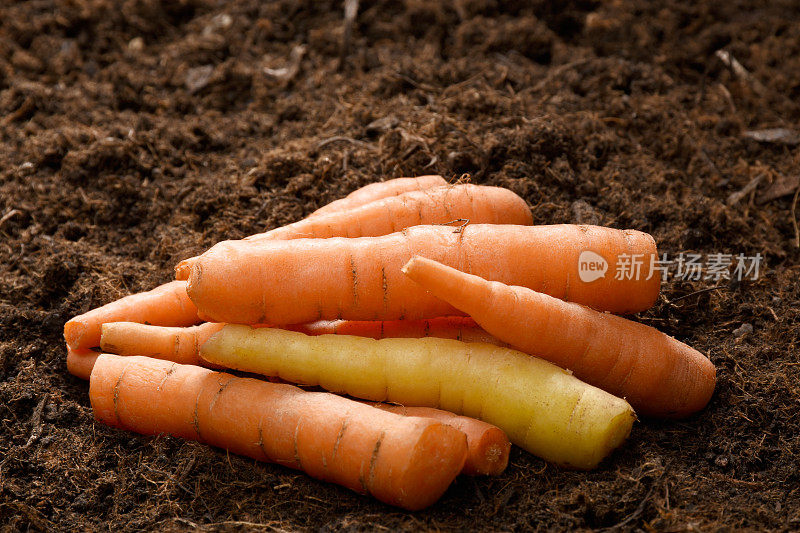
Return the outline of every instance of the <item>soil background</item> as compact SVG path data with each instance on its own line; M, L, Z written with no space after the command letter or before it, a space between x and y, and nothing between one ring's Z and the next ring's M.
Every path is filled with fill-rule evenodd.
M799 411L800 262L791 207L800 164L796 137L764 143L747 137L748 129L798 128L800 118L800 4L793 1L532 1L466 0L361 2L346 52L342 2L234 0L33 0L0 6L0 527L3 531L317 529L331 530L436 529L512 530L597 528L679 530L800 528ZM506 474L494 479L459 478L436 506L410 514L281 467L266 465L174 437L143 437L94 424L85 383L66 373L62 326L72 315L169 280L175 263L225 238L237 238L293 221L365 184L394 177L433 173L511 188L530 203L536 223L588 222L652 232L663 252L763 254L760 279L738 283L668 279L657 307L636 317L708 353L718 369L717 391L705 412L681 422L639 421L626 445L594 472L564 471L515 448ZM726 199L758 177L756 188L731 206ZM727 65L716 51L727 51L746 71Z

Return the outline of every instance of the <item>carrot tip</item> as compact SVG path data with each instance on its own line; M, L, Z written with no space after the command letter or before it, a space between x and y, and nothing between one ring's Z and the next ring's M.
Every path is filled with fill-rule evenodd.
M73 349L78 348L87 328L86 324L71 318L64 326L64 337L68 346Z
M175 268L175 276L176 280L186 280L190 277L191 271L191 264L188 260L184 260L179 263Z
M409 270L414 268L414 263L415 263L421 259L421 257L417 255L415 255L410 259L401 267L401 271L406 275L408 275L409 271Z

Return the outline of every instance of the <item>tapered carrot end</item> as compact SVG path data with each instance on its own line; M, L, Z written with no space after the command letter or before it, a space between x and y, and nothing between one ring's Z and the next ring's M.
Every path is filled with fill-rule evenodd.
M194 265L195 258L185 260L181 261L175 268L175 280L188 280L191 274L193 263Z
M64 327L64 337L68 346L74 349L83 348L87 347L81 345L88 327L83 321L73 318L66 323Z
M480 435L471 439L468 433L469 451L469 459L462 473L469 475L499 475L505 470L508 464L511 445L504 431L496 427L489 427Z
M425 258L421 256L415 255L401 268L401 271L415 281L420 277L436 268L440 264L430 259Z
M89 380L92 370L100 353L90 350L82 349L73 349L67 346L67 369L72 375L85 380Z
M446 302L462 312L472 316L477 307L483 306L491 285L484 279L474 275L467 274L449 266L421 256L415 256L402 267L402 272L412 280L434 296Z

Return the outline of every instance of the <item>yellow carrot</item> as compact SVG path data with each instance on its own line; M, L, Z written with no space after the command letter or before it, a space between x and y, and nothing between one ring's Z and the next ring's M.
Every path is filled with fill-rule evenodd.
M262 374L374 401L388 401L410 406L435 407L488 422L505 431L513 443L542 458L562 465L586 469L593 468L629 435L635 415L627 402L579 380L556 366L518 351L486 344L433 338L377 340L343 335L308 336L298 332L228 324L201 347L201 356L206 360L229 368Z

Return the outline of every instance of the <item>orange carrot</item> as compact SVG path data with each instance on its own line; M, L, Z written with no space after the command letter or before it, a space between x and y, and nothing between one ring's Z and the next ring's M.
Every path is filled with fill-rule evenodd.
M466 460L461 473L467 475L499 475L507 468L511 444L506 434L499 428L491 424L469 417L459 416L447 411L426 407L409 407L400 405L383 403L369 403L374 406L381 409L406 416L411 416L432 418L461 431L466 434L468 451Z
M622 313L639 311L650 307L658 295L660 280L659 276L615 279L614 273L622 254L635 255L646 264L657 251L651 235L636 231L587 226L561 225L549 226L469 225L459 231L443 226L416 226L388 236L353 239L306 239L260 242L224 241L203 254L193 268L186 290L205 317L213 321L249 324L295 324L324 319L373 320L417 319L463 314L451 306L432 296L401 273L400 269L413 255L422 255L493 280L529 287L562 299L574 301L602 310ZM582 281L579 275L579 258L584 251L591 251L608 264L609 275L592 281Z
M358 237L379 236L399 231L407 227L419 225L442 224L459 220L468 220L474 223L509 224L529 225L533 223L531 212L525 201L508 189L470 184L462 184L408 192L379 200L352 209L306 219L262 234L253 235L244 239L253 241L268 240L286 240L302 238Z
M194 326L184 328L155 326L129 322L114 322L103 324L100 346L102 351L124 356L138 355L171 361L178 363L208 366L199 356L199 348L208 338L221 329L225 324L209 322Z
M186 283L182 281L172 281L150 291L131 295L70 319L64 326L64 336L68 345L74 349L96 347L100 345L101 325L107 322L128 321L167 326L188 326L199 322L197 309L189 299L186 292Z
M386 235L411 226L431 224L443 224L460 220L476 223L531 225L532 219L531 212L524 200L509 190L501 188L464 184L409 192L375 201L350 210L339 211L310 218L260 234L247 237L245 241L262 241L289 240L302 238L363 237ZM191 266L197 260L193 258L181 262L175 270L182 280L189 275Z
M472 316L485 330L519 350L543 358L571 371L580 379L625 399L641 414L675 418L687 416L703 408L711 398L715 385L715 367L703 354L654 328L613 315L601 313L580 305L566 302L528 289L485 280L422 257L415 257L402 269L408 276L433 294Z
M435 187L443 186L447 184L445 179L437 175L431 175L412 178L398 178L384 182L373 183L358 189L343 199L337 200L313 212L305 220L322 215L347 211L375 201L413 191L420 191ZM197 260L196 256L182 261L175 267L176 279L181 280L188 279L193 263ZM271 232L257 234L263 236Z
M374 339L391 338L416 338L431 337L455 339L467 342L483 342L503 346L503 343L487 333L475 324L474 320L468 317L438 317L438 318L419 320L369 321L322 320L306 324L289 326L285 328L311 335L334 334L368 337Z
M67 358L66 362L69 373L81 379L88 380L90 376L93 367L100 353L89 349L76 349L70 348L67 344Z
M447 181L443 177L436 175L424 175L426 176L398 178L382 182L371 183L354 191L344 198L334 201L314 211L308 218L335 212L349 210L375 201L413 191L419 191L447 185Z
M149 435L165 433L214 445L258 460L274 462L304 471L313 477L337 483L360 493L369 494L384 502L411 510L421 509L435 502L444 492L461 469L466 457L466 438L462 432L428 418L404 417L328 393L306 392L294 386L268 383L257 379L243 378L202 368L143 357L125 357L103 354L98 359L90 376L90 398L96 419L109 425Z

